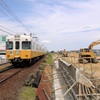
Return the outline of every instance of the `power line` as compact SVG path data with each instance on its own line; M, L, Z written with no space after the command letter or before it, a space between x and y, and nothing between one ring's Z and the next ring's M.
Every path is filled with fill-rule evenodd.
M15 33L15 32L1 25L0 26L1 27L13 33Z
M2 31L11 35L15 35L14 34L10 34L12 33L6 31L2 29L0 29Z
M1 8L0 10L1 12L7 16L8 16Z
M19 19L16 15L10 8L3 0L2 1L0 0L0 4L12 17L19 23L29 32L31 32Z

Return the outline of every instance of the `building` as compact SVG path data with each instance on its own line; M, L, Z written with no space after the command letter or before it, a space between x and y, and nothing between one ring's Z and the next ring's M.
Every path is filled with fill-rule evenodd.
M6 39L7 35L1 35L0 38L0 59L6 59Z

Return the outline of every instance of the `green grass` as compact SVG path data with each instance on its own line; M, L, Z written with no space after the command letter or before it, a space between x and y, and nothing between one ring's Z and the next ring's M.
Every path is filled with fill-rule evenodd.
M35 100L36 94L36 89L32 87L24 87L22 91L19 95L19 100ZM53 61L52 60L52 54L49 53L46 59L46 63L45 61L44 65L50 64L48 65L52 65Z
M52 56L49 52L47 59L46 57L46 64L47 62L50 66L53 62L52 61Z
M36 95L35 88L31 87L24 87L21 93L20 95L19 93L19 100L35 100Z

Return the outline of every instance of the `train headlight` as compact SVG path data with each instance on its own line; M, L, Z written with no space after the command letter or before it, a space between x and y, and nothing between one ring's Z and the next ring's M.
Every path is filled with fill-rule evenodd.
M28 57L28 55L24 55L27 57Z
M10 55L6 56L9 57L10 57Z

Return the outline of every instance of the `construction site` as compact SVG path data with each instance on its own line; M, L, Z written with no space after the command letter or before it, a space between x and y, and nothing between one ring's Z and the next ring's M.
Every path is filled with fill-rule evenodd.
M93 51L92 53L92 50L89 51L85 53L85 50L84 52L84 56L79 56L83 54L83 52L82 51L78 52L72 51L74 52L66 52L64 48L64 50L62 54L53 54L53 65L46 68L44 71L45 74L42 75L42 81L39 83L42 84L44 83L46 85L40 86L39 84L39 88L37 90L37 94L39 98L39 100L100 100L100 59L100 55L98 56L95 55ZM98 44L99 44L98 41L91 43L89 47L92 45L91 49L92 49L94 43L95 45ZM43 88L44 93L40 95L41 92L40 92ZM93 59L94 58L97 60L93 61ZM86 56L89 55L90 53L90 56ZM95 56L93 56L94 54ZM88 57L88 61L87 59ZM44 94L45 92L45 96Z
M43 74L42 81L41 81L39 86L37 90L37 94L39 98L39 100L100 100L100 65L99 61L98 63L89 63L85 64L83 63L79 63L78 58L79 54L75 52L70 52L69 54L68 52L68 57L63 57L60 55L55 55L53 59L54 59L54 63L52 67L48 66L44 71L45 74ZM44 92L42 95L42 91L44 91ZM43 84L44 82L44 86Z

